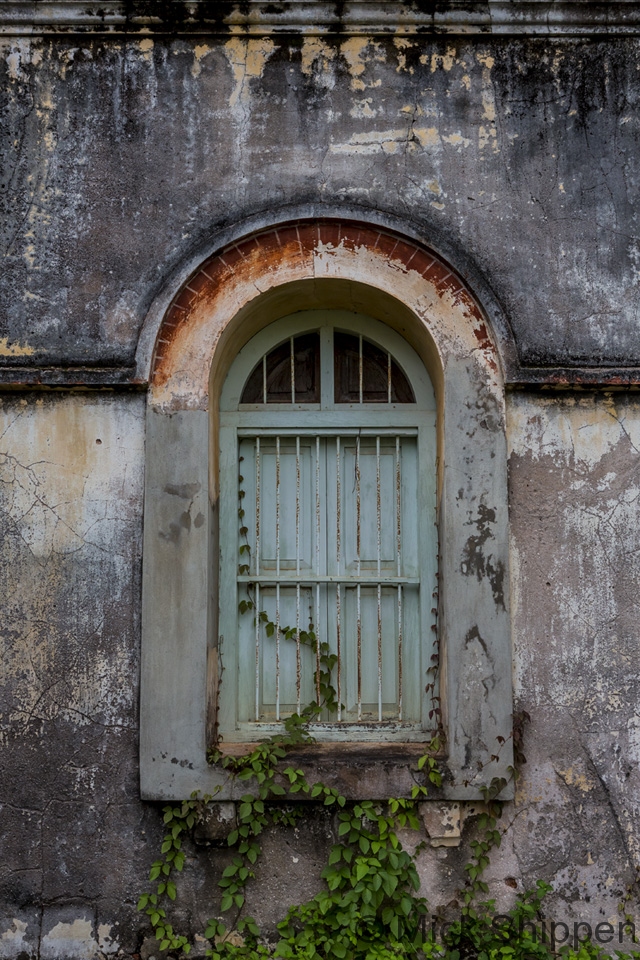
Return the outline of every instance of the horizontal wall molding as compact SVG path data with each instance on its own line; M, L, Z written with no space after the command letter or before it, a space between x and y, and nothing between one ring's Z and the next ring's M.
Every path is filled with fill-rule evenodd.
M68 0L4 0L0 4L0 36L37 36L63 33L116 34L138 33L167 34L295 34L308 35L345 34L388 35L444 34L524 36L619 36L640 34L640 4L633 0L598 2L594 0L486 0L482 2L415 0L411 2L381 2L377 0L344 0L340 3L322 0L287 0L281 2L213 0Z
M134 367L93 369L70 367L0 367L0 393L27 390L69 389L98 390L110 389L139 391L147 388L148 380L137 375ZM640 390L640 367L563 368L559 367L538 368L507 365L505 381L506 389L552 390L579 389L587 391L600 390Z

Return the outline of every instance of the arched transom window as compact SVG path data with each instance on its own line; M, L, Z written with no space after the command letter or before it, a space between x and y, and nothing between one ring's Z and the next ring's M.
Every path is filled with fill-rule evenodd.
M218 721L222 739L243 741L261 738L287 717L315 703L314 735L351 740L424 739L433 705L427 674L433 653L437 540L435 521L435 401L432 385L420 359L402 337L373 318L341 310L299 312L263 328L238 354L226 378L220 404L220 652L223 669Z

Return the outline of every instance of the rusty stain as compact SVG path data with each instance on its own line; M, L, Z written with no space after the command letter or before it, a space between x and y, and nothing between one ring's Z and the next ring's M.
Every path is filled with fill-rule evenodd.
M272 229L262 230L242 241L230 244L208 259L185 283L172 302L159 331L152 363L151 383L160 387L168 382L174 370L173 346L187 323L195 319L194 310L204 302L214 310L217 300L225 296L228 282L241 277L252 283L258 283L272 268L288 262L300 266L306 265L313 276L313 256L320 251L367 249L380 254L391 264L397 264L407 271L414 271L436 287L440 296L448 295L455 304L459 300L475 318L482 322L482 317L471 295L455 272L431 253L390 230L381 230L350 220L322 220L315 221L299 220ZM494 351L489 336L482 347ZM200 310L196 321L201 324L206 321Z

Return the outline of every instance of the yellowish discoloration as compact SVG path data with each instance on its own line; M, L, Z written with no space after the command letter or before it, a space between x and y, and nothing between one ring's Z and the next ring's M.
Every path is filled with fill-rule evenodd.
M575 786L583 792L587 793L594 789L594 783L588 780L586 776L582 773L575 771L573 767L570 767L565 770L558 769L558 773L568 786Z
M491 55L482 53L478 53L477 58L478 62L482 64L486 69L490 71L494 67L495 63L495 59Z
M415 46L415 44L406 38L395 37L393 42L398 52L397 54L398 64L396 68L396 73L407 72L410 74L414 73L414 67L407 67L407 57L405 51Z
M332 88L335 84L335 77L333 67L333 62L336 57L336 49L318 37L306 37L303 42L301 53L301 68L304 75L308 77L314 76L319 85L326 88Z
M493 144L494 152L497 152L497 146L495 140L496 136L496 132L494 128L480 125L478 129L478 145L481 151L491 144Z
M34 348L26 344L21 344L16 341L10 343L7 337L0 338L0 356L7 357L13 357L30 356L34 354Z
M457 132L449 135L444 135L442 138L443 142L450 144L451 146L462 147L468 147L471 142L468 138L464 137L461 133Z
M369 87L377 87L381 85L381 79L377 79L367 84L362 78L368 62L384 62L385 58L384 50L370 38L364 37L353 37L341 44L340 51L347 63L349 74L351 78L350 85L352 90L361 91Z
M262 78L266 64L277 48L274 42L269 38L251 39L247 40L235 37L225 43L224 51L233 73L235 84L229 100L229 105L232 109L241 104L246 105L250 99L250 80Z
M447 72L451 70L456 62L456 47L447 47L446 52L442 54L435 53L430 56L430 69L431 73L435 73L439 65ZM422 63L426 64L428 58L424 54L420 59Z
M425 127L413 127L413 135L415 136L422 147L436 146L440 144L440 137L438 129L435 127L423 128Z
M151 61L152 57L152 53L154 46L154 42L151 38L147 38L140 40L138 45L139 49L143 55L143 57L147 62Z
M210 52L212 48L206 44L196 44L194 48L194 60L191 69L191 73L194 78L197 78L200 74L202 70L201 63L202 59Z
M480 151L490 145L494 153L499 153L499 147L497 139L495 95L491 78L491 71L495 63L494 58L487 54L478 53L477 58L482 67L482 84L481 95L483 110L483 118L485 122L478 127L478 144Z

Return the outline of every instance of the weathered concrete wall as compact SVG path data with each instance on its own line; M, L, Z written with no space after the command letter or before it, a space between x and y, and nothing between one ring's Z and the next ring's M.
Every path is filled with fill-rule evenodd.
M143 938L144 926L133 906L156 852L162 828L158 808L138 800L137 709L142 460L144 435L143 397L47 396L4 400L0 445L3 545L2 835L0 957L39 957L43 958L132 954ZM544 398L512 393L509 404L516 705L532 714L524 748L527 758L515 803L505 806L503 847L491 862L492 892L503 903L540 876L555 885L548 915L597 921L612 917L640 855L637 623L638 540L637 519L640 401L620 395ZM323 814L268 836L258 885L249 890L248 909L268 927L287 903L316 889L332 831L331 817ZM220 849L190 846L176 912L180 922L196 931L215 908L215 879L228 860ZM450 903L459 882L473 820L467 820L461 847L428 848L418 860L425 891L435 907Z
M629 368L640 364L638 217L638 39L447 37L153 36L3 38L0 131L0 243L4 255L0 302L0 371L5 381L66 376L68 367L103 368L105 381L132 379L138 335L150 305L176 272L246 217L257 223L326 210L406 221L407 229L452 255L492 289L514 333L521 366ZM138 800L137 715L145 398L141 394L3 394L0 434L0 550L2 666L0 705L0 957L83 958L136 953L147 929L134 907L163 830L159 810ZM491 866L492 890L501 904L540 876L557 888L549 914L598 921L612 916L640 858L637 593L640 559L637 517L640 402L634 394L541 394L508 394L513 635L516 706L532 715L525 742L526 764L516 800L504 808L505 839ZM315 890L333 827L320 813L306 826L269 833L259 882L248 894L248 909L268 927L289 902ZM226 862L218 848L189 847L176 924L197 930L215 908L215 879ZM428 847L418 862L425 889L435 907L449 903L459 882L473 824L469 809L461 847Z
M639 136L637 75L640 51L638 39L593 40L321 37L145 38L107 40L88 37L2 40L2 245L5 275L1 300L0 360L10 367L18 362L132 365L140 325L152 298L174 268L228 224L289 205L344 204L401 216L423 234L461 251L482 273L509 314L522 363L555 365L640 365L637 211Z

